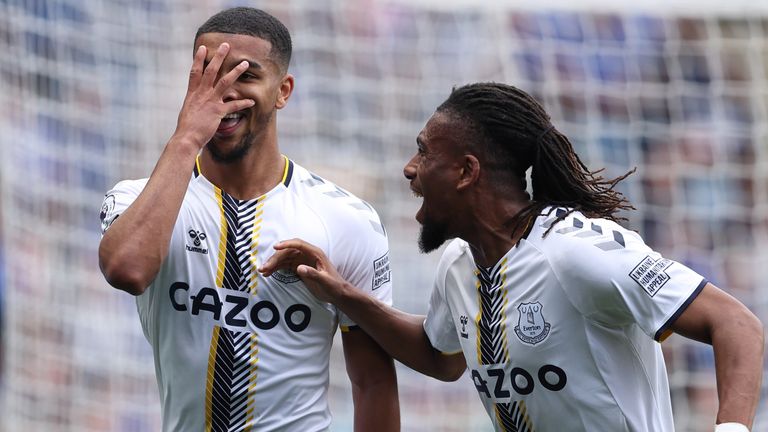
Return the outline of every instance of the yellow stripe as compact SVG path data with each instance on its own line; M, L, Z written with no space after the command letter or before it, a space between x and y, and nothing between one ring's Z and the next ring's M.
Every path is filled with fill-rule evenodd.
M196 168L199 175L202 175L202 171L200 165L200 154L198 154L195 161Z
M214 191L220 212L220 235L216 282L216 287L220 289L223 285L223 280L226 256L227 222L223 205L222 191L218 187L214 186ZM220 331L220 327L216 326L213 333L209 357L207 382L206 389L206 399L205 412L206 420L205 431L210 432L212 425L212 391L216 359L216 353ZM199 156L196 162L198 165L198 170L200 173L199 164Z
M506 314L508 299L508 293L506 285L506 272L507 268L506 264L507 260L506 258L502 261L501 276L501 287L500 287L503 300L502 303L500 322L503 323L507 323ZM509 356L507 340L507 325L502 325L501 329L502 337L502 348L505 363L509 361Z
M494 404L494 412L496 420L497 425L501 428L505 429L503 421L500 415L500 409L499 404Z
M477 360L479 364L482 364L481 343L480 327L480 323L482 315L482 296L480 290L481 285L480 281L478 277L479 271L475 270L476 280L476 287L478 298L478 312L475 318L476 328L478 333L476 338L477 352Z
M220 211L220 224L221 226L218 259L216 282L216 287L220 289L223 285L223 281L225 265L226 255L227 224L223 203L222 192L219 188L214 186L217 201Z
M207 432L211 431L212 423L212 390L215 372L216 355L220 328L219 326L215 326L213 332L210 347L208 364L206 388L205 407L205 431Z
M529 417L527 412L527 408L524 400L520 400L519 405L521 413L523 416L523 420L529 431L534 432L535 432L531 421Z
M283 184L284 184L287 178L289 166L289 158L288 160L287 156L283 155L283 156L285 163L283 175L280 183Z
M249 284L248 290L251 295L256 295L258 292L258 283L259 279L258 266L258 250L260 234L263 222L262 217L264 212L263 207L267 196L263 195L257 199L258 201L256 208L256 212L254 215L254 219L251 244L251 250L249 260L253 268L252 277Z
M255 332L250 335L250 346L251 350L250 355L250 375L249 380L253 383L249 387L247 405L249 407L246 413L246 424L249 425L245 430L251 430L251 426L253 423L255 402L254 400L257 377L258 347L258 336Z

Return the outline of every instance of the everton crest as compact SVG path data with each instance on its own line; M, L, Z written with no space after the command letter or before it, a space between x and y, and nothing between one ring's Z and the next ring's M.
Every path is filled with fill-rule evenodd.
M517 307L519 313L518 323L514 328L515 333L521 341L527 344L534 345L546 339L550 331L551 325L545 321L542 311L543 306L538 302L522 303Z

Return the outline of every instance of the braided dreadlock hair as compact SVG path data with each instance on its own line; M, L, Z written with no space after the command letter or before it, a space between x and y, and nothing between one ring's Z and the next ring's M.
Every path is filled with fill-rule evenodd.
M622 194L614 189L619 182L634 172L634 169L619 177L612 179L605 179L599 175L602 170L590 171L577 155L567 137L555 129L543 107L530 95L513 86L497 83L476 83L454 88L446 101L438 107L436 111L447 113L464 122L469 136L475 137L469 144L481 155L481 165L490 171L500 171L503 175L492 175L490 180L509 184L510 179L518 181L522 189L526 189L525 171L531 166L532 197L531 203L516 215L511 222L514 232L530 223L549 206L568 208L555 222L562 220L570 213L577 210L589 217L604 218L616 221L626 219L615 214L620 210L635 209ZM555 226L554 222L544 235Z

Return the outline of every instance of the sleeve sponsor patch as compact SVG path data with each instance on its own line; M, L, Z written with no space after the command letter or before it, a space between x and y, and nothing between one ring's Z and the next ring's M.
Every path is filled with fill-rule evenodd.
M670 280L670 276L665 271L674 263L671 260L662 258L655 260L649 256L646 256L631 272L629 275L635 282L639 284L650 297L654 297L657 292Z
M101 223L102 235L108 229L111 224L116 218L113 214L115 207L115 196L111 194L106 195L101 207L100 212L100 219Z
M372 283L372 290L376 290L391 280L390 262L388 252L381 257L373 261L374 273Z

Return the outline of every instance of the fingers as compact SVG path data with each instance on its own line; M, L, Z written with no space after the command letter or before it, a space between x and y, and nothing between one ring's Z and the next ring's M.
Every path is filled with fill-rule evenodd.
M296 259L300 257L301 252L295 249L279 250L274 254L263 264L257 270L265 276L266 278L277 270L283 268L288 268L292 270L300 263Z
M225 57L229 51L230 46L226 43L222 43L218 48L212 59L205 68L203 73L201 82L203 85L212 87L215 81Z
M288 240L282 241L273 246L276 250L291 249L296 249L306 254L318 257L322 255L322 251L318 248L300 239L295 238Z
M193 58L193 64L190 73L189 81L188 86L188 91L190 91L198 86L200 82L203 70L204 62L205 58L207 54L207 49L204 45L200 45L196 51Z
M314 280L318 279L320 274L317 270L310 266L306 265L299 265L296 270L298 276L303 279L309 279Z
M311 266L305 265L299 265L296 270L296 273L305 284L319 300L327 302L335 303L335 299L343 292L344 281L333 274L321 269L317 269Z
M313 291L315 291L317 296L318 289L322 290L326 290L330 283L328 274L311 266L302 264L296 268L296 273L305 283L310 282L316 287Z
M255 101L251 99L241 99L229 101L224 104L225 114L229 114L252 107L255 103Z
M244 72L249 68L249 62L244 60L238 64L218 81L215 86L215 91L219 94L223 94L239 77Z
M257 270L265 276L268 276L278 269L287 268L296 271L297 267L307 266L314 267L321 271L325 271L331 268L327 261L328 260L322 250L300 239L292 239L277 243L273 248L277 251Z

